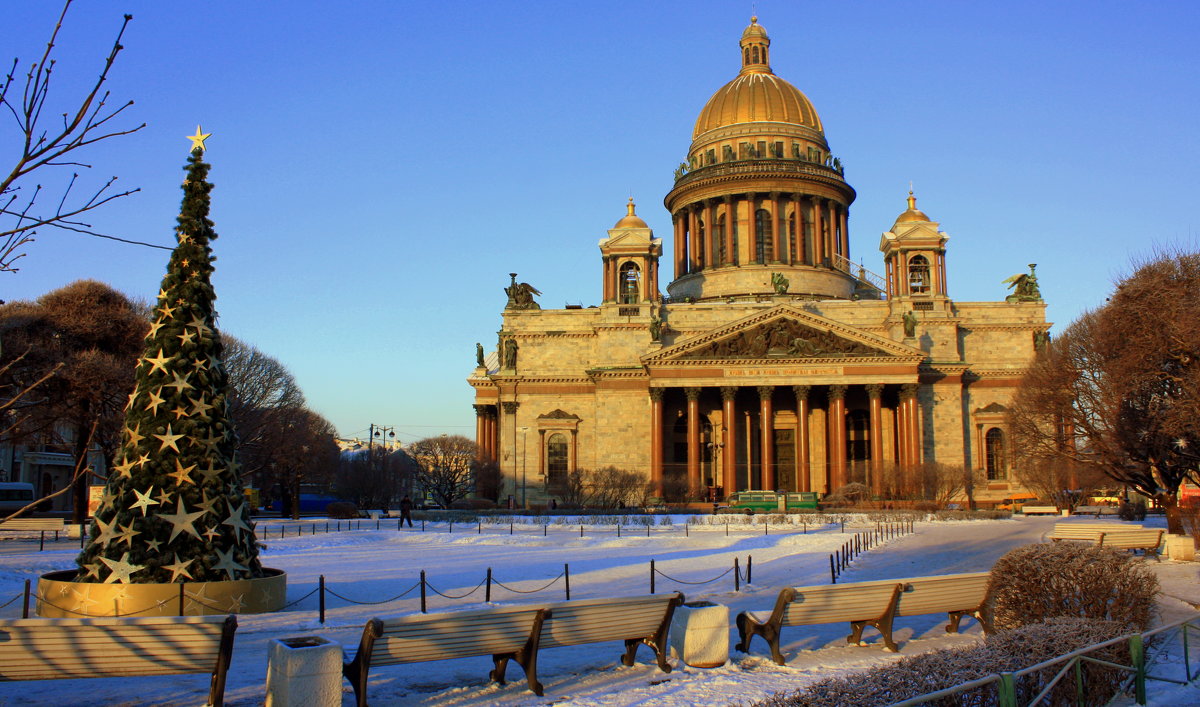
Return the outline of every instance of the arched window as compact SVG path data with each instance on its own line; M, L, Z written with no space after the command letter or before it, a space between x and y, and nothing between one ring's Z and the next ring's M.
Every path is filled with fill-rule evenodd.
M563 483L569 470L569 449L567 436L558 432L549 436L546 443L547 475L547 483L553 486Z
M620 304L635 304L639 302L640 296L640 270L637 264L632 262L628 262L620 267L619 281Z
M747 64L751 63L750 62L750 52L749 48L748 48L744 50L745 52L744 62Z
M752 51L753 63L759 63L759 46L753 46Z
M1004 432L998 428L990 428L985 435L985 458L987 478L990 482L1008 479L1005 459Z
M910 258L908 265L909 273L909 290L911 294L917 294L928 293L930 290L930 272L928 260L923 255L916 255Z
M755 223L756 227L756 261L762 265L774 257L772 241L773 232L772 225L772 215L767 210L759 209L756 213Z

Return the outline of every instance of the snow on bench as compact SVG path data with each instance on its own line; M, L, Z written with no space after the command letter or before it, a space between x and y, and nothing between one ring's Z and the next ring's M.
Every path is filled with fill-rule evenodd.
M861 644L862 631L868 626L876 628L882 635L886 649L895 652L899 650L892 638L893 617L945 612L950 616L946 632L958 632L962 616L976 617L987 633L991 631L990 615L986 612L989 572L941 576L883 580L831 585L783 588L778 595L775 607L770 614L743 612L736 617L740 640L735 649L747 653L752 636L760 635L767 641L775 663L783 665L785 660L779 648L781 628L785 626L814 625L848 621L853 632L846 638L848 643Z
M644 643L655 650L658 666L665 672L672 670L666 661L667 635L674 609L684 601L683 594L677 593L570 601L544 605L528 605L436 614L424 614L388 619L373 618L366 625L354 660L344 664L343 673L352 684L360 707L367 705L366 690L368 674L371 667L485 655L492 655L494 667L488 677L504 685L507 665L511 659L523 668L529 688L540 697L544 688L535 675L539 649L621 640L625 643L624 665L632 665L637 647Z
M237 621L231 616L68 619L24 619L0 620L0 681L13 681L161 675L192 673L211 673L209 704L218 707L223 705L226 676L230 663Z

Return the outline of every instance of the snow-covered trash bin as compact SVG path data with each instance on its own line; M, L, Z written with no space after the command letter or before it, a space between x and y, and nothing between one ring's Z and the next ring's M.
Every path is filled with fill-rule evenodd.
M1195 542L1191 535L1167 535L1164 537L1165 549L1167 555L1171 560L1184 561L1195 561Z
M671 623L669 644L672 651L688 666L702 668L713 668L723 666L729 659L729 610L727 606L705 601L685 603L676 608Z
M298 636L271 640L269 645L266 707L338 707L342 704L343 654L341 643L319 636Z

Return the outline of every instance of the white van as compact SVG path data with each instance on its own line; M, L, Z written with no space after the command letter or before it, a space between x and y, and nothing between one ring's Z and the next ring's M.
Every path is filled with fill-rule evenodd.
M0 514L8 514L26 507L34 501L34 489L32 484L21 482L0 482Z

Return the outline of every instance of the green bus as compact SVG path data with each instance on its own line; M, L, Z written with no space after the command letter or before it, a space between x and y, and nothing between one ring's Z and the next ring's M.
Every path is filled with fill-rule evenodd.
M816 492L787 492L761 491L742 491L730 495L727 499L727 507L732 510L778 511L800 509L817 509L819 497Z

